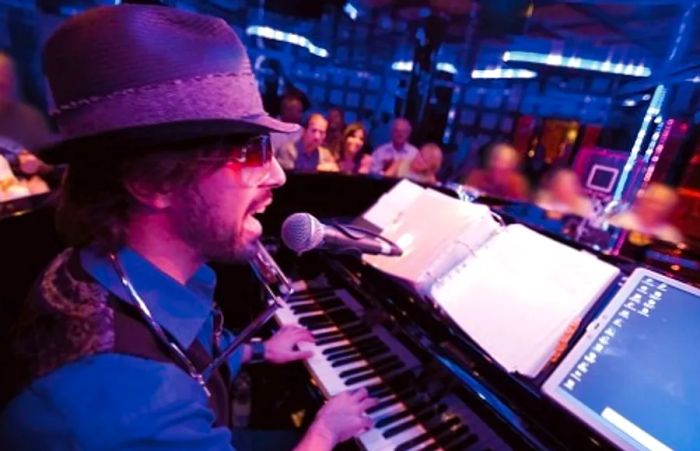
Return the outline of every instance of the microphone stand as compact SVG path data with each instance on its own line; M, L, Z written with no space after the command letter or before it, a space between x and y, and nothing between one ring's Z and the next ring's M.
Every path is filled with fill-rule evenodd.
M218 368L222 364L245 343L249 341L259 329L263 327L276 311L288 298L294 291L291 283L261 243L257 241L256 246L256 253L251 263L252 268L268 294L268 306L247 326L233 340L202 372L202 376L206 382Z

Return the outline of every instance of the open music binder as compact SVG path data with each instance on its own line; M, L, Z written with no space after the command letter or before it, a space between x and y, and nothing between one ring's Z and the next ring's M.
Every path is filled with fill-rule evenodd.
M383 271L404 280L428 298L506 370L533 377L544 367L569 325L586 313L619 273L617 268L584 251L576 250L518 224L504 226L497 221L487 207L457 200L431 189L407 187L407 181L402 181L362 217L371 223L373 218L381 218L382 223L373 222L382 230L381 235L397 243L405 251L401 257L365 256L365 261ZM382 208L393 204L394 212L377 214L374 208ZM408 201L405 193L411 193Z

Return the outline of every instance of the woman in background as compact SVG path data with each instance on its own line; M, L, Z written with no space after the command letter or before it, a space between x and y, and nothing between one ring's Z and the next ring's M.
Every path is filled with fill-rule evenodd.
M342 138L339 143L333 151L333 153L336 158L339 169L341 173L350 174L368 174L372 163L371 155L361 152L364 146L367 138L367 133L363 125L359 121L348 125L344 130Z

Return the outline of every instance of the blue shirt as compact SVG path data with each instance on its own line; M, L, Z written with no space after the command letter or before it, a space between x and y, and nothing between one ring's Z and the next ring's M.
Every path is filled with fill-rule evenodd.
M311 152L306 152L303 147L302 140L300 140L295 143L297 150L297 156L294 167L295 171L300 172L317 172L320 160L320 152L318 148L313 149Z
M116 449L189 451L200 450L232 450L230 429L213 426L214 414L208 405L207 397L201 386L176 365L115 353L101 353L67 364L36 380L9 403L0 416L0 449L49 451L60 450L112 450ZM134 287L147 305L154 319L186 349L196 338L211 351L213 296L216 280L214 271L205 265L184 286L158 269L134 251L124 247L119 253L120 260ZM127 303L129 299L110 262L89 248L80 252L81 264L99 283ZM229 363L232 375L241 368L242 349L232 355ZM230 332L222 336L223 345L232 340Z

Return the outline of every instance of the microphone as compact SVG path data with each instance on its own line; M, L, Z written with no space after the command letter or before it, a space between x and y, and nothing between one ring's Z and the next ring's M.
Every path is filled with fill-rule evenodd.
M402 250L393 243L367 236L355 239L334 228L322 224L319 220L309 213L294 213L285 220L282 226L281 237L287 247L299 254L315 249L326 249L331 250L351 249L367 254L397 256L402 255Z

